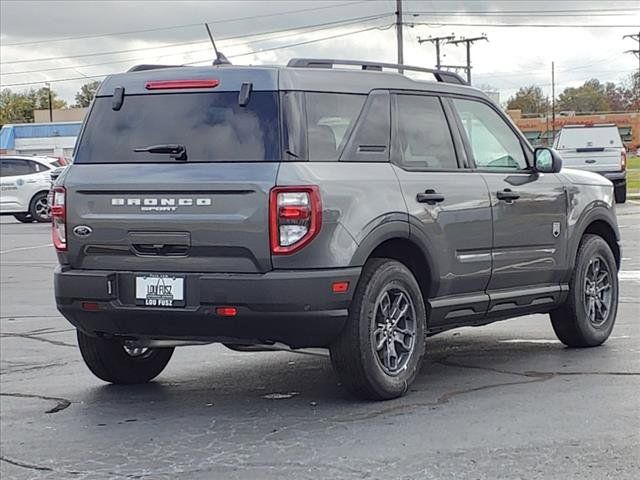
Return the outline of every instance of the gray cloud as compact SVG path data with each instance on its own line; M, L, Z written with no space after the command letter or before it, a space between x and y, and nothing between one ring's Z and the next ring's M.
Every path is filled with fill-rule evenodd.
M124 70L136 63L208 61L212 56L202 22L211 22L217 39L370 15L388 13L388 17L360 25L351 25L312 32L285 32L264 37L220 41L219 46L228 56L341 34L375 25L383 27L393 22L394 0L349 1L153 1L5 1L0 2L0 82L3 86L26 82L42 82L64 78L99 75ZM622 41L621 36L636 29L602 28L500 28L488 26L417 26L405 29L406 62L431 67L435 61L432 46L417 44L417 38L453 32L465 36L487 33L491 43L481 43L473 48L474 84L490 84L501 90L504 98L522 85L536 83L548 88L550 60L556 60L559 85L564 86L582 83L586 79L594 77L606 80L617 80L637 69L637 60L622 51L634 46ZM426 12L417 17L407 16L406 21L444 23L538 23L640 25L637 1L592 2L556 1L476 1L470 2L405 0L405 12ZM282 63L292 56L314 56L393 61L395 56L395 34L393 29L368 32L235 59L234 63ZM517 15L488 17L469 12L574 10L579 9L636 9L635 13L627 16L579 17L574 16L538 17ZM60 38L149 29L197 23L189 27L62 41L51 41ZM24 63L4 63L30 59L138 49L134 52ZM85 79L53 84L53 88L69 101ZM464 64L464 48L446 46L446 63ZM290 14L286 12L327 6L322 10ZM54 68L58 70L20 74L10 73ZM168 48L156 48L173 43L192 43ZM441 16L437 12L457 12L456 16ZM229 21L241 17L257 17L263 15L268 17ZM37 44L17 45L10 44L43 41Z

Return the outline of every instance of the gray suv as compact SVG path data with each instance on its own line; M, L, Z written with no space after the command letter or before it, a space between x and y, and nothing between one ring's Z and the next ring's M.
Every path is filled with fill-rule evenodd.
M454 73L395 65L348 61L294 59L285 67L140 67L105 79L97 93L76 146L74 162L58 179L52 195L53 239L60 263L55 273L56 307L77 328L81 354L93 374L110 383L148 382L163 370L176 346L221 342L236 350L327 347L341 383L359 398L394 399L407 391L422 364L426 337L460 326L476 326L532 313L549 313L557 337L569 347L597 346L609 338L616 316L621 253L611 182L598 174L564 169L555 150L533 148L498 106ZM416 81L389 69L400 69L431 76L431 81Z

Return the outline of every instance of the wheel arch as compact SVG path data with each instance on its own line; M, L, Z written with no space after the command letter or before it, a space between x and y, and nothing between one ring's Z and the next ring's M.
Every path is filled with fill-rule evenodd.
M352 265L362 266L371 258L391 258L404 264L414 275L419 284L425 304L437 285L437 273L434 268L435 264L432 256L427 248L410 235L408 222L397 222L385 223L374 230L360 243L352 261Z
M580 235L573 235L573 239L570 246L570 254L571 264L575 264L575 262L581 240L587 234L592 234L597 235L604 239L612 250L616 263L617 268L620 269L622 254L620 244L620 236L613 210L597 207L587 213L578 223L574 231Z

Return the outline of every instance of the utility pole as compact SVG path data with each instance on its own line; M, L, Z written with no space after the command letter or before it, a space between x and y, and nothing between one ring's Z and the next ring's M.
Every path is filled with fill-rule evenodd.
M467 77L467 81L470 85L471 83L471 45L476 41L483 40L488 41L488 38L484 34L479 37L468 38L464 38L457 40L450 41L449 43L454 45L458 45L463 43L466 44L466 51L467 61L466 65Z
M403 21L402 4L402 0L396 0L396 23L397 45L397 63L401 66L404 62L403 47ZM399 73L403 73L403 69L399 68Z
M436 69L440 70L442 65L441 64L440 46L441 42L449 42L455 39L455 37L452 33L452 35L439 37L431 37L424 39L418 38L418 43L421 44L427 42L434 44L436 49Z
M53 114L52 97L51 84L49 83L45 83L46 86L48 91L48 99L49 117L50 123L53 123Z
M625 35L624 34L623 39L630 38L638 42L638 49L636 50L628 50L623 53L630 53L635 54L638 58L638 73L640 77L640 32L637 34L633 34Z
M552 144L553 146L553 141L555 137L555 70L554 61L552 61L551 75L552 79Z

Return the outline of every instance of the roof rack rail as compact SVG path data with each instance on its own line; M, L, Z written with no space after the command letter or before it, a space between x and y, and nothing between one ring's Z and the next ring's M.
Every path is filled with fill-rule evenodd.
M323 68L330 69L336 66L344 65L351 66L359 66L364 70L381 71L385 68L392 69L412 71L424 72L433 74L437 82L467 85L467 83L461 76L456 73L448 71L419 67L397 64L374 62L346 60L328 59L294 58L288 62L287 67L300 68Z
M173 65L151 64L140 64L134 66L130 68L127 72L132 72L150 70L158 69L167 68L181 67L183 65Z

